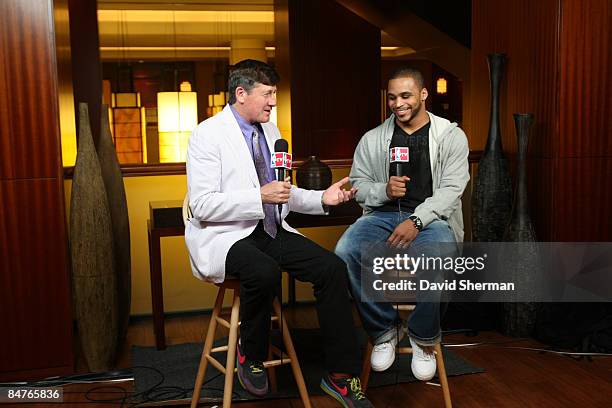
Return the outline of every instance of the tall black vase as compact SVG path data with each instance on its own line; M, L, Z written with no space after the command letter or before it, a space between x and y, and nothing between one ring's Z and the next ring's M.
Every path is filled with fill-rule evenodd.
M532 221L529 215L526 170L527 153L529 141L529 130L533 122L533 114L529 113L516 113L513 115L516 130L518 150L517 167L517 184L510 219L504 234L504 241L521 242L536 242L536 236Z
M536 241L536 234L528 210L527 180L526 173L526 163L529 138L529 130L533 122L533 113L515 113L514 117L518 146L517 175L517 183L510 220L505 230L504 241L522 243L517 246L513 245L510 250L517 252L513 254L507 254L511 262L508 269L512 271L511 279L519 287L535 289L536 275L538 269L539 259ZM514 302L502 304L502 330L509 335L522 337L531 335L535 324L537 307L535 303Z
M479 162L472 203L472 229L473 241L484 242L498 242L502 241L505 229L510 215L512 195L511 182L509 171L508 161L503 152L499 118L499 102L500 86L505 60L505 54L490 54L488 58L491 88L491 99L490 124L487 143L482 157Z

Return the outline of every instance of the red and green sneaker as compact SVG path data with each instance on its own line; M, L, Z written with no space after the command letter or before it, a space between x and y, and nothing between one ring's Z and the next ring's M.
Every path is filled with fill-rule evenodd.
M375 408L362 391L360 381L358 377L338 379L334 380L330 375L326 375L321 381L320 386L323 391L335 399L345 408Z
M260 397L265 396L268 392L268 378L262 362L248 359L246 357L243 353L239 343L237 349L236 361L238 377L240 383L245 390L254 395Z

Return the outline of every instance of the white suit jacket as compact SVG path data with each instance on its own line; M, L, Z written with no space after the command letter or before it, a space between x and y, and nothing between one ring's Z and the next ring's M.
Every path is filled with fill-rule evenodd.
M194 275L199 278L217 283L225 279L225 263L228 251L235 242L250 235L264 215L260 192L260 186L252 157L240 128L228 104L223 111L199 124L194 130L189 141L186 164L189 201L190 208L193 216L186 225L185 238ZM305 190L292 186L290 200L283 207L282 216L284 229L295 232L284 220L289 211L311 214L325 214L321 203L322 191ZM282 136L273 123L263 123L262 126L270 152L274 152L274 142Z

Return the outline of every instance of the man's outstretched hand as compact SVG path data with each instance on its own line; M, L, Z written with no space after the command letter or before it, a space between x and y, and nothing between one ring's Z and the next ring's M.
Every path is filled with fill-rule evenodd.
M341 180L331 185L328 189L324 191L322 198L323 204L328 205L337 205L348 201L354 198L357 191L356 187L349 190L342 189L342 187L349 182L349 177L346 177Z

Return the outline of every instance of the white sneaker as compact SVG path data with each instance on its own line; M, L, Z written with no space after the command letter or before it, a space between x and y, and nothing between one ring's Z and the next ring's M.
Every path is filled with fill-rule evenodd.
M395 350L397 343L404 338L405 334L403 327L400 327L399 334L399 340L397 339L397 330L389 341L380 343L373 346L371 357L371 369L377 372L387 370L393 363L395 359Z
M414 342L412 338L409 338L412 349L412 358L411 367L413 374L418 380L427 381L433 378L436 372L436 364L435 353L426 353L418 344Z

